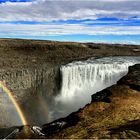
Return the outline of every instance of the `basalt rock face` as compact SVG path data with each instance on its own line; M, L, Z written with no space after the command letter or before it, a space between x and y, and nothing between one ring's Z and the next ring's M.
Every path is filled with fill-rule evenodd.
M135 50L139 50L139 46L129 45L116 45L87 43L64 42L50 41L29 40L11 39L0 39L0 80L6 83L9 89L14 93L15 97L19 96L22 97L26 91L27 95L30 91L33 92L40 87L45 83L49 89L47 89L47 94L53 95L55 90L52 86L53 82L56 82L60 80L53 80L58 78L60 78L58 70L60 66L74 60L78 60L85 59L91 57L115 56L140 56L140 51L133 51ZM60 82L55 85L57 86L55 87L59 89Z
M0 78L4 85L6 84L8 89L11 91L14 96L14 97L22 109L22 110L26 116L26 117L31 125L42 124L46 122L46 118L42 119L41 120L41 116L46 113L45 110L48 110L43 106L48 106L53 98L59 92L60 84L56 81L60 81L60 77L59 67L48 67L44 65L40 66L42 67L33 67L21 69L13 69L5 70L0 70ZM7 126L11 126L18 125L20 124L14 122L12 123L8 123L9 118L5 116L9 115L7 113L15 109L11 109L12 103L7 103L5 103L5 99L6 101L7 102L8 98L9 97L5 97L6 94L2 92L0 96L0 100L2 101L3 100L4 101L0 103L1 105L2 114L0 114L1 125ZM42 104L42 99L46 101L45 105ZM7 110L4 114L3 110Z
M7 138L78 138L82 139L91 138L120 138L140 138L140 101L139 103L140 95L139 87L140 79L140 64L135 65L130 67L128 74L119 80L117 84L103 90L93 95L92 94L92 99L91 103L86 105L84 108L80 109L76 112L74 112L65 118L62 118L48 124L46 124L39 128L30 126L26 126L18 128L16 126L14 129L18 131L13 131L14 128L10 128L5 132L5 130L0 130L0 132L4 132L6 133L1 133L6 136L7 132L12 132L11 136Z
M4 69L0 70L0 78L3 83L7 85L8 89L14 93L16 99L21 101L24 96L25 96L25 99L28 95L28 93L34 94L37 93L37 92L39 89L41 93L42 92L46 91L48 93L46 94L54 95L59 88L59 87L58 83L56 83L60 76L59 73L59 67L55 67L51 68L46 66L37 67L33 67L31 66L30 68L16 69ZM48 87L47 90L44 88ZM20 91L20 96L19 94Z
M129 72L127 76L123 77L118 83L120 85L124 84L129 86L130 88L135 90L140 91L140 76L136 76L139 74L140 74L140 69L139 65L135 65L135 67L131 67L129 68Z

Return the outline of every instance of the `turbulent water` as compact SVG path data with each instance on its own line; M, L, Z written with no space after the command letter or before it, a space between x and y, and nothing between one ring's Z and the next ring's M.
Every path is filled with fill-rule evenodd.
M65 116L67 114L78 109L91 101L91 95L101 90L114 84L122 77L127 74L128 70L128 67L140 62L140 57L105 57L107 58L94 59L90 59L86 61L79 61L70 63L61 67L62 79L62 88L60 94L56 99L57 106L60 106L60 109L58 108L60 111L60 114Z

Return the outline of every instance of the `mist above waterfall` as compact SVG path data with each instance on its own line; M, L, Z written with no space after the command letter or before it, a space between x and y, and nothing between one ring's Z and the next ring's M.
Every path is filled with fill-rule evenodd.
M0 86L0 125L1 127L12 126L17 125L21 125L22 123L18 115L17 111L15 107L12 103L12 102L9 97L3 90Z
M64 116L84 106L91 101L91 95L101 90L114 84L122 77L127 74L128 70L128 67L140 62L140 57L107 57L105 58L95 59L91 59L84 61L79 61L70 63L66 65L61 66L60 71L61 69L62 79L62 87L59 95L55 98L56 103L57 111L59 115Z

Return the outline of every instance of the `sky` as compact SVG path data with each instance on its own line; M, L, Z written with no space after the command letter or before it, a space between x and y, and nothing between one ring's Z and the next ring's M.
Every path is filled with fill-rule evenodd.
M140 44L140 0L0 0L0 38L18 38L33 39L52 40L69 41L92 42L116 43L135 44Z

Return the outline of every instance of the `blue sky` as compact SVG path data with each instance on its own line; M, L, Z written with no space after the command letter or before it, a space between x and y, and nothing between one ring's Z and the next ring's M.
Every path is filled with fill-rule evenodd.
M138 0L88 0L86 1L80 0L23 0L0 0L0 38L18 38L35 39L52 40L71 41L94 42L119 43L136 44L140 44L140 1Z

